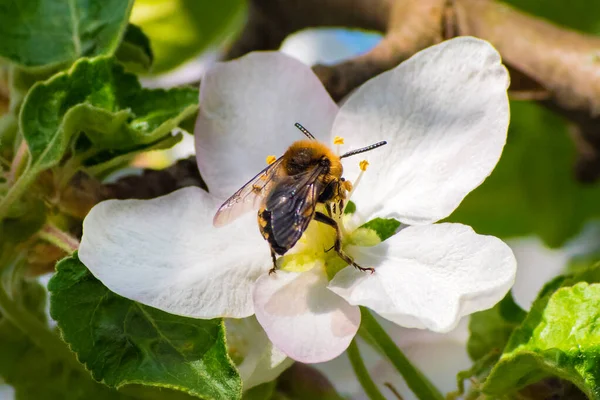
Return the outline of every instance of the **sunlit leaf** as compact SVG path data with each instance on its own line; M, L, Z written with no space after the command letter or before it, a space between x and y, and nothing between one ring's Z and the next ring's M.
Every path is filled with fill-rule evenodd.
M149 39L140 28L133 24L129 24L126 31L123 39L115 54L116 58L123 64L125 65L128 71L135 72L142 72L147 71L151 68L154 58Z
M136 0L132 14L131 21L142 28L145 33L149 36L155 56L155 61L152 73L159 73L173 68L199 54L209 46L218 44L218 41L233 31L235 26L241 22L241 16L243 9L243 2L239 0L220 0L217 6L213 1L183 0Z
M548 377L555 376L572 382L592 399L600 399L600 352L600 335L596 322L600 317L600 277L600 268L594 268L578 275L558 277L549 283L543 288L524 321L513 333L498 363L492 370L482 388L483 392L492 395L504 395Z
M90 60L86 59L79 60L68 72L58 74L46 82L36 84L26 97L20 115L21 128L29 146L33 169L40 170L48 168L56 164L63 156L72 137L82 131L98 151L104 149L123 150L153 143L166 136L183 120L197 110L198 94L196 89L186 88L163 90L142 89L135 76L124 72L122 67L111 59L102 57Z
M0 56L25 67L33 67L52 66L70 63L81 57L90 57L100 55L110 55L116 50L126 27L133 0L35 0L31 1L13 0L1 0L0 6Z

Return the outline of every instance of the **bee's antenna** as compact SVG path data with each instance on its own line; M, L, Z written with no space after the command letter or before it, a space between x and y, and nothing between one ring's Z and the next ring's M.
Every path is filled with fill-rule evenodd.
M297 128L310 139L312 140L316 140L314 136L305 128L299 123L295 123L294 126Z
M346 153L339 157L342 158L349 157L354 155L369 151L387 144L387 141L383 141L358 149L350 151Z

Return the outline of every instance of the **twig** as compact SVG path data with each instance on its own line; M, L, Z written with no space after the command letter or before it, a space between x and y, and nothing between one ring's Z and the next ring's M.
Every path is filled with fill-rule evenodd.
M79 246L79 241L68 233L64 231L52 224L47 224L41 229L42 230L38 233L39 237L61 249L68 254L70 254L77 250Z
M251 51L277 49L286 36L304 28L327 26L375 30L384 33L382 41L369 52L338 64L328 66L316 65L313 69L333 98L339 100L370 78L393 67L423 48L456 34L476 36L488 40L499 50L511 72L511 95L513 99L535 100L561 114L579 127L582 138L596 151L591 159L589 153L581 157L576 170L578 178L583 181L592 181L600 177L600 38L564 28L512 8L495 0L249 0L250 11L247 23L239 38L225 55L226 59L236 58Z
M391 391L398 400L403 400L403 398L401 395L393 385L389 382L385 382L384 385L385 386Z

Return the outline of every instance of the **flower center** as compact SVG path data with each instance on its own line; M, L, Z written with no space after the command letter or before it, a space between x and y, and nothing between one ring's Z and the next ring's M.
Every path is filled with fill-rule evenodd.
M293 272L303 272L316 267L325 268L330 279L347 265L338 255L334 248L336 237L336 230L332 227L314 220L310 224L297 244L286 254L280 258L278 264L280 269ZM321 204L317 205L317 211L330 215L336 222L341 231L342 250L349 246L361 246L370 247L378 244L382 241L374 230L360 227L360 223L347 206L352 195L358 186L362 177L368 166L368 162L364 160L359 163L361 172L354 182L345 181L341 182L348 193L345 200L344 210L328 213L325 205Z

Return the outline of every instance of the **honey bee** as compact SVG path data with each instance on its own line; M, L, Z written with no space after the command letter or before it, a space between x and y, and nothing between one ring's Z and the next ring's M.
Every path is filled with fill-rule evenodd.
M273 267L268 274L275 272L277 268L277 255L283 255L295 245L313 219L330 226L337 231L333 248L341 259L360 270L374 272L373 268L362 268L347 254L343 251L340 228L333 216L336 212L342 215L347 194L352 190L352 184L342 177L343 171L341 159L375 149L388 143L382 141L363 148L350 151L340 156L335 154L328 146L316 140L314 136L297 122L295 126L309 139L298 141L292 144L283 155L270 164L224 202L215 215L213 223L216 227L223 226L248 211L258 210L258 223L261 234L270 246ZM328 215L317 210L317 204L324 204Z

